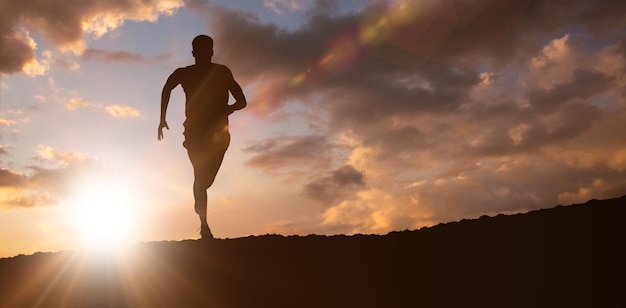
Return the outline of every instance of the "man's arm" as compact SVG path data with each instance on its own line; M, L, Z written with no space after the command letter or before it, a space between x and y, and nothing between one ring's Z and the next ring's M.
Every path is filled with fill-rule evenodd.
M167 128L169 131L169 127L166 121L166 116L167 108L169 103L171 92L180 82L177 74L178 70L170 75L165 84L162 91L161 98L161 104L160 123L158 129L158 139L159 141L164 138L163 133L163 128Z
M247 105L247 101L244 94L242 89L238 83L233 79L231 84L229 88L229 90L235 99L235 103L234 104L230 106L230 113L233 113L235 111L240 110L246 107Z

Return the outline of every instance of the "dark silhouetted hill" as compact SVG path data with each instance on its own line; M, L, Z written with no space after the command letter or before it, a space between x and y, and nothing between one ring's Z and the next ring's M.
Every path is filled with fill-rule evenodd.
M15 307L378 307L626 307L626 196L615 199L589 202L579 205L563 206L510 216L501 215L440 225L415 231L393 232L387 235L323 236L287 237L271 235L205 242L197 241L165 242L137 244L122 252L84 251L45 253L0 259L0 306Z

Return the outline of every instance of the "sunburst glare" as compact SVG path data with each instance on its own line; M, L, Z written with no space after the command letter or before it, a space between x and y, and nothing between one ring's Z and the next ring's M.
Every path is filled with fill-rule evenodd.
M125 182L110 180L100 180L94 183L87 183L80 188L71 202L71 212L72 222L77 233L76 240L83 246L117 246L121 244L126 244L132 241L138 221L136 206L136 196L131 185Z

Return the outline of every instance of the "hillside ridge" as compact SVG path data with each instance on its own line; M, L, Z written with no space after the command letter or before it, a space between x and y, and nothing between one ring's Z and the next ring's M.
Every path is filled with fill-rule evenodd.
M626 243L626 196L605 200L591 200L585 203L539 210L513 215L501 215L441 224L417 230L391 232L385 235L320 235L298 236L262 235L206 242L193 240L140 243L121 253L70 251L17 256L0 260L0 306L92 306L115 307L151 306L266 307L490 307L626 307L626 272L624 247Z

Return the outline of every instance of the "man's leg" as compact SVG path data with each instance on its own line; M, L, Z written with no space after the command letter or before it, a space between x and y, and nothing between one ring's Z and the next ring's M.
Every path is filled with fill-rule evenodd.
M221 165L230 141L229 135L226 135L220 144L213 144L211 148L197 152L188 150L190 160L194 169L194 182L193 187L195 212L198 214L201 222L201 233L203 238L213 238L207 222L207 189L211 187L215 179Z
M202 169L200 170L194 170L195 178L193 188L195 203L195 211L199 216L201 223L201 234L203 239L208 239L213 238L213 236L208 225L207 218L207 189L211 187L223 160L224 152L219 155L215 155L218 157L213 157L209 163L208 168L193 168L196 169Z
M207 190L206 186L201 184L202 183L196 178L193 185L193 191L195 203L195 212L199 215L202 225L207 224L206 214L207 212Z

